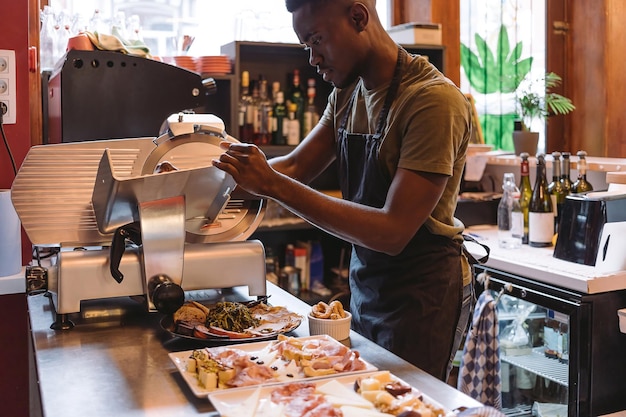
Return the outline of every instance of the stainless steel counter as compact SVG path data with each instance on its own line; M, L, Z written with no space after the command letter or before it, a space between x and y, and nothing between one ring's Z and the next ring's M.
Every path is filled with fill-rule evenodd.
M195 416L218 416L209 400L195 397L168 356L169 352L189 350L199 347L195 342L173 337L159 325L160 315L146 312L141 304L128 298L86 303L81 314L71 317L77 327L68 331L56 331L49 328L53 320L52 308L48 298L43 295L29 297L28 304L32 335L34 366L33 382L38 382L38 392L35 388L31 404L42 404L35 413L47 417L130 417L143 416L158 417ZM362 357L380 369L388 370L450 409L481 406L477 402L352 331L350 338L343 342L361 353ZM305 317L310 306L268 282L269 301L275 305L283 305ZM226 292L207 291L199 295L204 298L229 299L247 298L241 288ZM305 320L293 334L297 336L309 336L308 324Z

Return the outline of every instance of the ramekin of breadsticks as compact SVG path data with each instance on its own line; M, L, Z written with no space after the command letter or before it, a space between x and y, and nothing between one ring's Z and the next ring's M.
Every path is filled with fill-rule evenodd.
M328 335L338 340L343 340L348 338L350 334L351 314L343 308L342 302L335 300L329 303L320 302L312 306L311 310L308 316L309 330L310 335Z

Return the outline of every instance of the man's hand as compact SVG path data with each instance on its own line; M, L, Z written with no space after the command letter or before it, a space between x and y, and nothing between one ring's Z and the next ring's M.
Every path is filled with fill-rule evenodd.
M239 187L254 195L265 197L270 189L271 178L278 174L268 163L265 155L256 145L245 143L234 143L225 141L220 143L220 147L226 151L218 159L212 161L212 165L224 171L233 177Z

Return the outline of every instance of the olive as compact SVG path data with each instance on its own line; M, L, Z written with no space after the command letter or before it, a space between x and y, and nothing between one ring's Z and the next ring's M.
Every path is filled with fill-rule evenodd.
M399 382L392 382L385 385L385 390L389 393L395 397L397 397L403 395L412 391L412 387L401 383Z

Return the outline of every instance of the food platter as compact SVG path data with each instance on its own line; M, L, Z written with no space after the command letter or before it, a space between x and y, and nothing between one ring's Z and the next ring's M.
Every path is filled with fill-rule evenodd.
M251 343L276 339L279 334L286 334L296 329L301 324L299 323L291 328L269 333L262 335L256 335L248 337L235 338L231 338L227 336L214 335L206 338L201 338L190 335L181 334L176 332L175 325L171 316L163 316L160 321L160 325L162 329L168 332L171 336L184 339L190 340L204 346L217 346L244 343Z
M256 304L254 307L255 316L261 320L259 326L248 329L245 333L223 332L216 328L214 333L210 331L202 334L202 337L198 337L195 333L191 334L185 334L178 331L177 324L172 315L163 316L160 321L160 327L174 337L181 338L194 341L203 346L214 346L245 343L265 341L276 339L278 335L288 333L299 327L303 319L301 316L288 310L284 307L276 306L270 306L266 304Z
M223 417L265 417L282 416L287 406L271 401L272 393L292 383L285 384L267 385L256 387L250 387L237 390L216 391L208 394L209 399L218 413ZM333 408L341 410L344 417L354 416L363 417L391 417L395 414L385 413L376 409L373 404L354 390L355 383L360 379L368 378L387 371L374 371L375 372L339 376L332 379L328 378L311 381L315 387L315 393L323 395ZM411 386L410 395L420 399L424 406L433 411L431 415L444 416L455 416L456 412L447 409L431 398ZM394 381L407 385L399 378L387 372Z
M214 354L230 351L242 352L257 362L264 362L269 367L276 368L271 379L252 385L273 385L296 380L315 380L325 376L348 375L376 371L376 367L359 357L358 352L352 351L344 345L329 336L321 335L295 338L297 337L280 336L279 340L259 342L225 346L207 347L201 349ZM274 347L281 342L298 346L307 345L324 347L320 351L330 351L334 348L339 349L345 353L343 357L360 365L358 366L346 367L344 371L337 371L331 375L315 376L307 376L298 361L286 360L274 351ZM198 373L190 371L188 367L189 358L193 355L194 349L180 352L172 352L168 355L195 396L201 398L206 398L209 393L216 391L232 391L250 388L251 385L236 387L221 386L214 388L208 388L200 383Z

